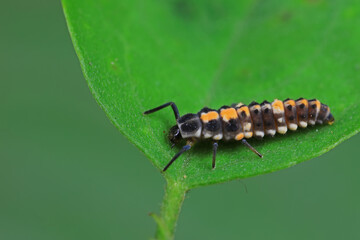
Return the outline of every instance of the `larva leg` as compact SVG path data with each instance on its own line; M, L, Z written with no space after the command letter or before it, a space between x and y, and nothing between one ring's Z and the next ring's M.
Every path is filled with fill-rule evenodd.
M186 145L171 159L168 164L164 167L163 172L165 172L176 159L182 154L190 149L193 144L193 141L192 140L188 140L187 145Z
M215 167L216 154L217 152L218 144L219 143L215 142L213 144L213 152L212 165L212 169L216 168Z
M256 154L261 158L264 157L254 148L244 139L242 139L242 143L246 146L252 151Z

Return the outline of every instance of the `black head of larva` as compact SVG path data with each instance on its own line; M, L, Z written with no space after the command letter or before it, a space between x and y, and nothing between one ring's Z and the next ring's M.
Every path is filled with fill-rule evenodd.
M182 136L180 132L180 130L178 126L179 125L174 125L176 126L171 127L168 134L168 138L170 142L174 145L175 145L181 141L182 140Z

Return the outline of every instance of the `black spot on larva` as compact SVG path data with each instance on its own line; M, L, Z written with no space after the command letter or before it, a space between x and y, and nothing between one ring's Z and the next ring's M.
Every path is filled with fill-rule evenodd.
M316 108L316 104L314 104L311 106L314 110Z
M305 98L299 98L294 101L304 100L303 99Z
M255 114L258 114L259 112L258 108L257 110L256 108L254 111Z
M217 120L210 120L209 122L205 124L205 129L212 132L215 132L220 129L220 122Z
M305 107L305 103L304 105L303 103L298 106L302 109Z
M288 105L287 108L290 112L292 109L292 105Z
M290 116L287 118L291 121L294 120L294 116Z
M239 128L237 124L237 120L235 119L230 119L230 121L226 123L225 124L225 128L227 132L236 132Z
M303 114L299 116L303 119L307 118L306 117L306 116L307 115Z
M268 127L272 126L272 122L268 121L265 123L267 127Z
M269 108L267 108L263 111L266 113L269 113Z
M198 123L195 121L189 121L181 125L181 130L185 132L192 132L198 129L199 127Z
M257 128L258 127L261 127L261 123L256 123Z
M245 118L246 116L246 115L245 111L241 111L241 116Z

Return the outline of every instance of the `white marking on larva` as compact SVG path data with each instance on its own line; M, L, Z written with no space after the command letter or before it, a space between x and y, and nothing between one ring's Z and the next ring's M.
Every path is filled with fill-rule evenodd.
M315 121L313 120L309 120L309 124L311 125L315 125Z
M251 129L251 123L246 123L244 126L244 130L246 131L250 131Z
M229 118L228 120L225 114L223 117L222 115L222 120L226 122L230 121L229 120Z
M282 123L283 122L283 118L279 118L276 120L280 123Z
M208 138L212 137L212 134L211 134L207 132L206 132L204 136L204 138Z
M221 133L219 134L218 134L214 136L213 137L214 140L221 140L223 138L223 134Z
M273 113L276 114L280 114L284 113L284 111L278 108L274 108L273 106Z
M262 106L262 110L264 110L268 108L270 111L271 109L271 105L269 104L265 104Z
M194 135L195 137L200 138L201 134L201 129L200 127Z
M260 131L255 131L255 135L259 137L264 137L264 132Z
M277 128L277 131L281 134L285 134L287 131L287 127L285 126L281 126Z
M298 126L297 124L291 123L289 125L289 129L293 131L297 130Z
M318 120L316 121L320 124L323 124L323 121L322 120Z
M252 136L252 132L245 132L244 136L245 134L245 138L251 138Z
M266 133L270 135L274 136L276 132L275 130L266 130Z
M307 122L303 121L300 121L299 123L300 127L305 128L307 127Z

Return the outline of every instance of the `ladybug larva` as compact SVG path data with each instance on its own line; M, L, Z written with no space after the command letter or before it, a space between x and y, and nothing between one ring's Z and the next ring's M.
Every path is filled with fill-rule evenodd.
M176 125L170 128L168 137L173 146L183 139L187 140L187 144L176 154L164 168L165 172L173 162L183 153L190 149L195 142L204 139L213 139L213 149L212 168L215 168L215 162L218 145L218 141L223 140L227 141L232 140L240 141L252 151L260 157L263 156L246 141L247 138L262 138L266 135L273 136L277 133L284 134L289 130L295 131L298 127L305 128L309 125L322 124L334 124L334 118L328 106L315 99L308 100L303 98L296 99L298 100L286 99L283 101L276 99L272 102L264 101L260 104L254 101L248 105L241 103L224 106L217 110L205 107L196 114L190 113L180 116L178 109L174 102L169 102L157 107L144 112L145 115L158 111L171 105L176 119Z

